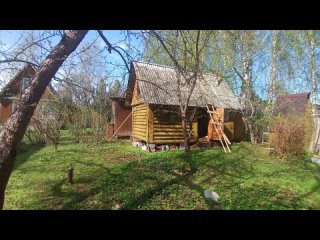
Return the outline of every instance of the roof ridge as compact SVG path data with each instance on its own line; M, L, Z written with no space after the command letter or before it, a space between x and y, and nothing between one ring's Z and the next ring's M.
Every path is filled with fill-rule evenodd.
M304 92L300 93L295 93L283 95L278 95L277 97L278 99L285 98L299 97L303 97L308 96L312 93L310 92Z
M175 67L167 65L159 64L150 62L140 61L134 60L133 62L146 64L151 65L162 67L175 69Z
M150 65L161 67L165 68L176 69L176 67L167 65L160 64L148 62L143 61L139 61L135 60L136 61L131 61L133 62L145 64ZM217 76L215 74L208 72L202 74L207 75Z

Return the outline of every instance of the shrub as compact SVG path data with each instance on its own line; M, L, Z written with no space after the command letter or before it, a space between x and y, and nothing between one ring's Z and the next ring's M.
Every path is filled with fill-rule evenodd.
M272 122L270 126L270 134L269 139L270 143L270 147L274 149L275 153L281 156L289 155L294 154L300 156L304 153L310 143L310 130L309 132L310 124L307 118L303 117L295 116L287 116L283 117L276 117Z

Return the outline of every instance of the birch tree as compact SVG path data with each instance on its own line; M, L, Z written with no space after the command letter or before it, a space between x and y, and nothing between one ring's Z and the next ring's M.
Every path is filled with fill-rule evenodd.
M310 30L306 32L306 35L308 43L310 54L310 65L311 75L311 79L312 85L311 83L312 101L312 111L314 115L316 113L317 93L317 85L316 66L316 49L318 41L317 40L317 32L313 30Z
M268 98L270 102L274 102L276 93L276 81L277 65L277 61L276 63L277 58L277 54L278 36L278 32L276 29L275 31L271 31L271 44L272 42L271 51L271 66L270 79L268 91Z

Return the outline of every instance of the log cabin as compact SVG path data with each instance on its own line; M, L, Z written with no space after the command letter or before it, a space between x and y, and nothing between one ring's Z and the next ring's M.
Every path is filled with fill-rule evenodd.
M125 98L123 97L112 97L111 100L112 115L111 120L106 126L106 135L108 139L114 136L118 138L129 138L132 134L132 118L131 114L132 108L130 105L125 105Z
M183 139L181 119L179 115L179 103L177 95L177 71L172 67L150 63L134 61L131 64L128 82L125 105L132 107L132 138L135 140L143 141L149 144L176 144L183 143ZM190 143L195 143L201 138L205 138L209 141L214 141L218 140L218 135L212 124L210 124L210 117L207 111L207 104L214 106L214 110L218 115L219 122L222 124L222 129L231 141L239 141L244 139L245 133L245 128L241 111L242 107L225 80L212 74L203 74L203 76L197 83L190 99L189 107L187 115L194 114L192 124L187 124L192 126ZM186 98L187 89L182 87L182 98Z
M9 118L16 108L20 98L22 96L24 89L29 85L30 81L36 72L36 70L34 66L30 64L26 64L24 68L17 73L0 92L0 129L5 123ZM56 92L50 84L47 88L40 101L50 100L55 98Z

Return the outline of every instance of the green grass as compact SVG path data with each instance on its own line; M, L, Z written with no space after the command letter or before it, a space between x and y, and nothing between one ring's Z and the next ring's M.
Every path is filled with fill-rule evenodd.
M187 155L178 150L155 153L147 153L133 146L127 141L118 141L102 144L76 144L67 133L62 133L63 142L59 147L59 151L55 152L53 146L38 145L38 146L23 145L21 151L17 157L16 166L11 176L6 193L5 209L179 209L320 209L320 167L308 161L308 156L303 160L293 159L282 161L267 155L263 148L244 143L232 144L232 154L225 154L221 148L203 149L192 150L192 153ZM220 196L220 203L211 203L205 199L203 193L206 188L216 191ZM66 173L69 163L74 165L74 184L70 185L66 184Z

